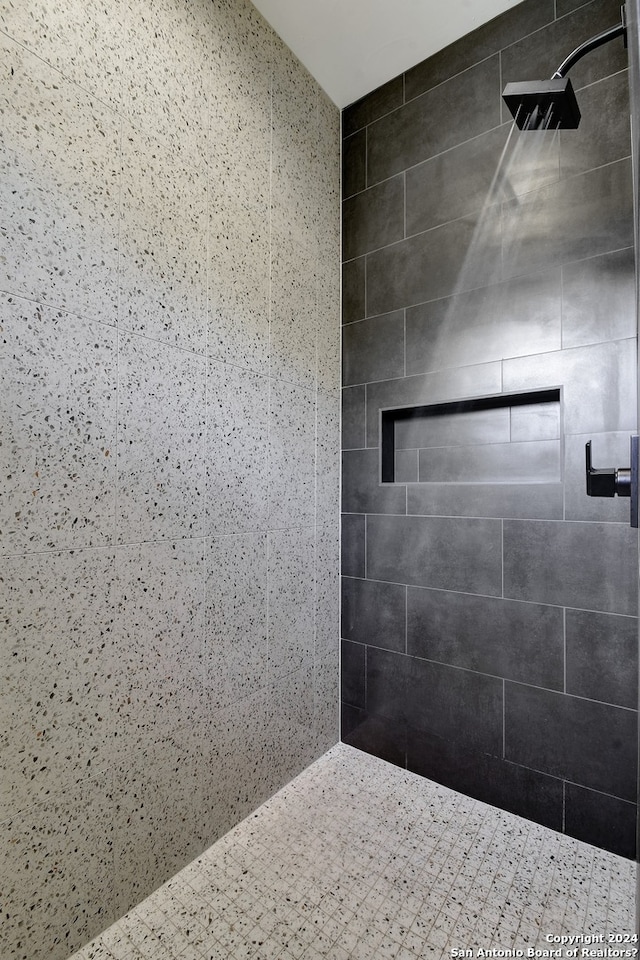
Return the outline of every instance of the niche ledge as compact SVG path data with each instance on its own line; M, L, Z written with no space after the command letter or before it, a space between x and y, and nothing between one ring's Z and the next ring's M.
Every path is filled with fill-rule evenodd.
M385 484L402 483L510 484L557 483L562 480L561 426L561 388L539 390L381 410L380 432L381 462L381 482Z

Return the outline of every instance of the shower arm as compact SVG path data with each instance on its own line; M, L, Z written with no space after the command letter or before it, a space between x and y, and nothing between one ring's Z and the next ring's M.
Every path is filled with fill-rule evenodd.
M627 34L625 6L621 6L621 23L608 29L586 41L575 49L562 63L553 75L552 79L562 79L575 64L587 54L598 47L620 36L624 36L625 48L627 44Z

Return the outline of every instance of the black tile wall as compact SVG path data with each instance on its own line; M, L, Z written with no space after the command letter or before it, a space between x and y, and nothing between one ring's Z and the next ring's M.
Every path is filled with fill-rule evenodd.
M635 801L637 765L636 736L637 718L635 711L533 687L507 682L505 686L505 758L521 765L630 801Z
M406 587L402 585L385 583L362 579L353 579L344 577L342 583L342 635L344 639L400 652L405 652L406 642Z
M407 654L507 679L522 680L551 689L562 690L564 682L564 648L563 613L560 608L435 590L409 587L407 597Z
M367 130L367 177L370 185L385 179L455 145L471 138L500 123L500 106L498 96L500 89L500 62L498 56L494 56L455 76L370 125Z
M344 152L343 387L343 740L465 793L629 857L634 855L637 700L637 543L628 526L628 501L588 499L584 489L584 444L593 439L595 466L627 465L629 436L636 428L636 323L627 59L621 40L587 55L571 72L583 118L579 129L545 137L514 131L500 93L505 81L547 78L578 43L619 21L619 0L526 0L349 107L343 115ZM381 410L559 388L560 402L396 422L394 483L380 484Z
M404 311L400 310L389 314L345 325L343 329L343 385L348 385L388 379L404 376L405 356Z

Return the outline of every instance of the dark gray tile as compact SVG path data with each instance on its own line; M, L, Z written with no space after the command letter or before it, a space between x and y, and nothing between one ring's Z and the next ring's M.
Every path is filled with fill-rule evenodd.
M447 740L410 730L407 739L407 769L481 801L501 808L560 832L563 826L563 786L562 781L496 758L473 752Z
M633 247L566 265L562 269L563 290L562 299L562 343L564 348L636 336L635 263Z
M342 267L342 323L348 323L362 319L366 314L366 294L365 287L366 269L365 257L344 263Z
M502 680L427 661L408 658L405 710L412 727L419 732L433 735L459 744L469 750L478 750L493 756L502 756L503 684Z
M571 783L566 783L565 816L565 831L569 836L627 858L634 859L636 855L636 804L589 790Z
M486 483L548 483L559 482L561 478L560 440L539 441L432 448L420 450L419 459L419 482Z
M408 658L402 654L368 646L366 662L366 709L369 714L386 717L397 722L406 723L408 706L407 701L407 680Z
M489 131L448 150L408 170L406 174L407 218L406 231L409 236L482 209L485 203L506 199L501 192L492 189L502 153L509 133L509 124Z
M508 406L482 410L466 410L458 412L413 417L396 421L395 438L396 448L426 449L432 447L494 443L508 443L510 438L510 414Z
M599 81L580 90L577 97L581 114L580 126L575 130L561 130L559 135L560 149L560 168L562 177L569 177L631 155L628 70L623 71Z
M363 129L352 136L344 139L342 147L342 194L344 199L365 189L366 185L366 130Z
M372 516L367 519L367 575L373 579L497 596L501 594L502 587L501 550L501 522L497 520L476 519Z
M343 704L341 714L341 738L343 742L395 765L405 768L406 763L406 726L385 717L369 716L365 711Z
M523 685L507 682L505 689L505 758L520 764L623 799L636 800L637 742L637 713L633 711Z
M367 131L367 182L372 185L458 144L474 137L500 124L500 61L497 55L483 61L446 81L372 124Z
M460 594L450 591L428 590L409 587L407 597L407 651L409 655L561 691L564 681L564 631L562 610L556 607Z
M588 2L590 0L556 0L556 14L557 18L562 17Z
M365 704L366 676L366 647L358 643L353 643L343 640L341 644L341 701L364 710Z
M483 60L497 51L554 20L554 0L526 0L461 38L405 73L405 94L408 101L452 76Z
M559 400L539 403L525 404L510 408L511 438L513 442L523 441L559 439L561 435L561 413Z
M373 449L345 451L342 456L343 478L342 509L348 513L383 513L406 514L406 492L404 486L382 485L380 481L380 473L379 450Z
M405 652L406 642L406 588L401 585L358 579L342 578L342 635L344 639L399 652Z
M498 208L492 207L485 214L466 217L443 225L370 254L367 258L367 312L370 316L444 297L493 283L502 278L501 221Z
M637 537L631 529L619 524L598 523L504 520L504 595L511 598L635 616L637 605Z
M636 617L624 617L568 609L566 613L566 692L578 696L636 709L638 704L638 622Z
M423 375L374 383L367 386L367 446L377 446L380 441L380 410L433 404L460 399L486 396L500 393L502 386L501 363L495 362L486 364L448 369Z
M505 393L516 393L562 386L564 434L601 433L636 429L636 350L635 341L630 339L562 350L529 357L503 361L503 389Z
M547 352L561 347L561 280L559 268L419 305L407 309L407 375L455 366Z
M347 261L371 251L392 244L404 237L404 177L400 175L376 185L344 201L342 207L343 241L343 256Z
M505 277L526 274L630 246L633 241L631 166L629 160L620 160L572 178L548 185L503 205L503 252Z
M397 107L401 106L403 102L403 77L400 75L387 82L345 108L342 114L342 123L343 137L346 137L376 120Z
M592 443L592 464L594 468L615 467L630 467L630 445L628 432L608 433L594 433L589 434L567 435L565 439L565 519L628 523L630 519L630 498L616 498L589 497L586 492L585 467L585 446L589 439Z
M346 387L342 389L342 449L360 449L366 447L365 426L365 385Z
M605 29L620 23L620 0L594 0L589 3L506 48L502 52L502 79L505 84L512 81L545 79L551 77L563 60L579 45ZM585 57L571 69L571 78L575 90L627 67L627 56L622 39L605 44Z
M418 449L408 449L400 450L396 449L395 458L395 482L404 483L416 483L418 480Z
M563 484L443 484L410 484L407 489L407 514L412 515L435 516L563 520Z
M387 315L371 318L343 326L342 331L343 381L345 385L404 377L405 362L404 311L400 310Z
M344 576L365 577L365 526L366 518L362 515L355 515L343 514L341 520L341 571Z

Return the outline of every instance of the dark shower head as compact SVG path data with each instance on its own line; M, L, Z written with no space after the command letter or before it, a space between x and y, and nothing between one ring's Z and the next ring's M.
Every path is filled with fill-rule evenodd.
M566 129L574 129L578 127L581 116L570 79L565 77L550 80L517 82L507 83L503 93L503 98L507 104L519 129L523 130Z

